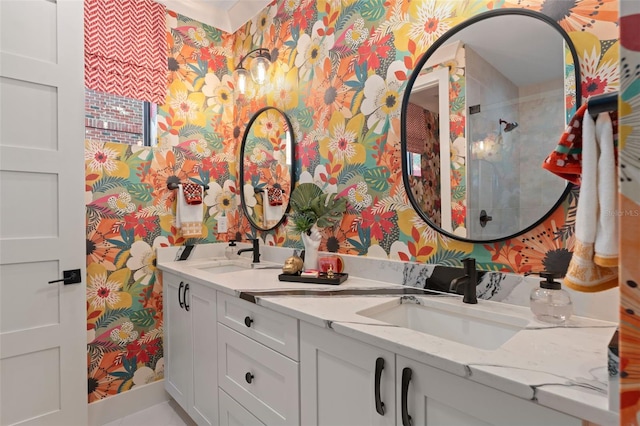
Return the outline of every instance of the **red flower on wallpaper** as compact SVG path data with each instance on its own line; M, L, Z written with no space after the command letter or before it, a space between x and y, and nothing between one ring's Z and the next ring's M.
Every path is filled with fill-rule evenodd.
M307 142L303 142L296 146L297 152L297 158L301 160L303 166L307 168L311 166L311 163L315 160L318 155L317 151L316 144Z
M391 219L395 217L396 213L391 211L384 212L380 211L376 211L380 208L375 206L362 211L362 222L361 227L370 228L370 236L380 241L384 238L384 234L389 234L395 225L391 220Z
M204 61L208 61L208 68L212 70L220 70L225 68L227 60L225 56L216 53L218 49L211 45L209 46L200 48L200 59Z
M452 213L452 218L457 225L464 225L466 216L466 207L467 206L463 205L460 201L453 206Z
M608 85L607 79L602 79L598 76L593 77L589 76L584 79L581 83L581 92L583 97L587 97L604 93Z
M142 210L142 206L138 206L138 212L125 216L124 221L125 219L124 228L127 230L134 230L134 236L144 238L152 231L158 226L156 216L149 216Z
M391 35L387 35L378 41L374 41L374 30L372 27L371 32L371 36L368 42L361 45L358 49L357 61L360 66L366 61L369 69L375 69L380 68L381 64L380 59L386 59L389 55L391 48L389 42Z
M216 180L228 173L229 169L229 163L220 161L213 161L213 157L207 157L202 160L202 170L209 172L209 180Z
M146 342L145 335L144 332L139 339L127 345L126 359L132 359L136 357L137 362L145 363L149 362L151 358L150 356L157 354L160 349L159 342L160 339L156 338Z
M293 27L300 28L301 32L308 28L313 21L313 18L315 14L316 2L307 2L306 7L302 8L297 8L294 12L292 17L293 23Z

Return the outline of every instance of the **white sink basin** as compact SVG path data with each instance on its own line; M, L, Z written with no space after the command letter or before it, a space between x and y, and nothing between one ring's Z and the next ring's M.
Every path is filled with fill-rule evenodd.
M403 300L399 299L357 312L360 315L393 325L414 330L437 337L482 349L491 350L497 349L510 339L528 324L528 319L492 312L474 305L464 305L462 301L457 299L448 302L431 298L413 298Z
M239 259L217 259L211 260L198 264L194 264L193 267L200 270L217 274L230 272L234 272L252 269L264 269L277 267L281 267L280 265L269 263L252 263L250 259L237 258Z

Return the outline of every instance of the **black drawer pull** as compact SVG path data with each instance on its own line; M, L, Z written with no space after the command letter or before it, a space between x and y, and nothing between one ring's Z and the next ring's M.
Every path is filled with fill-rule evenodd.
M190 311L190 306L187 302L187 294L189 291L189 285L190 284L186 283L184 288L183 297L184 307L186 311Z
M246 327L251 327L252 322L253 324L253 319L251 317L247 316L246 316L244 320L244 325L245 323Z
M379 357L376 359L375 370L375 375L374 392L375 404L377 413L383 416L385 413L385 404L381 400L380 390L382 370L384 369L384 365L385 363L383 357Z
M251 384L253 380L254 376L254 375L249 372L248 371L245 375L245 379L247 383Z
M184 303L182 299L181 298L182 290L184 286L184 282L182 280L179 285L178 296L178 300L180 308L184 308Z
M412 375L412 371L409 367L405 367L402 372L401 387L401 410L402 426L412 426L412 419L408 412L408 390Z

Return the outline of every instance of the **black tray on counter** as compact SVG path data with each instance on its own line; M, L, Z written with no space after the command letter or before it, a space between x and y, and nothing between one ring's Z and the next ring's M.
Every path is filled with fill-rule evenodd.
M327 277L327 273L320 273L319 277L310 277L297 275L285 274L278 275L279 281L282 281L304 283L323 284L332 285L338 285L345 281L348 277L348 273L334 273L332 278Z

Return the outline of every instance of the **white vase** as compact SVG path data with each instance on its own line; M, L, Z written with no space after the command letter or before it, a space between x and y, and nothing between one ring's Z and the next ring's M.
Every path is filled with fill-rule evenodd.
M321 239L321 235L316 225L313 225L308 236L304 231L301 236L304 246L305 250L304 263L304 270L318 270L318 255L319 247Z

